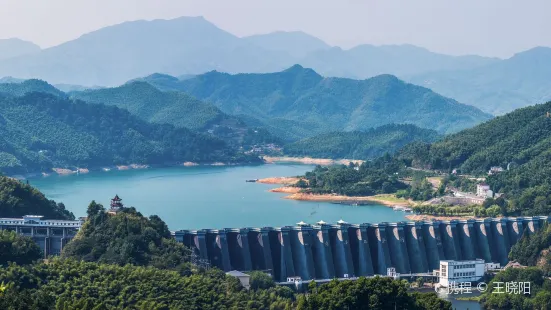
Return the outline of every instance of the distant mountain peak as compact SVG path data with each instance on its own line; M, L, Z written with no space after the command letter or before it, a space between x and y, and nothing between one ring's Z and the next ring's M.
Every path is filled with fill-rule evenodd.
M273 51L284 52L291 56L299 58L305 57L310 53L320 50L325 50L331 48L328 44L322 40L314 36L302 31L277 31L272 33L254 35L242 38L242 40L260 47L266 50Z
M13 83L0 83L0 92L19 97L33 92L46 93L60 97L65 97L66 94L52 85L45 81L37 79L31 79Z
M31 42L27 41L17 38L11 38L7 39L0 39L0 60L38 53L41 51L41 48L37 45Z
M546 57L551 57L551 47L539 46L527 50L519 53L517 53L510 59L527 58L538 58L543 57L548 58Z
M284 70L285 72L300 71L304 70L305 68L299 64L296 64L292 66L285 70Z
M294 65L283 71L283 72L298 73L309 73L317 75L319 75L316 71L310 68L306 68L299 64L296 64Z

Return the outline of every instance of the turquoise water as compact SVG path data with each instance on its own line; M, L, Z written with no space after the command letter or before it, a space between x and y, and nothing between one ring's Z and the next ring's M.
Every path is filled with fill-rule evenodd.
M479 293L476 289L472 289L474 290L469 294L447 294L444 290L437 293L439 297L452 303L452 309L457 310L482 310L481 306L478 302L474 301L464 300L459 300L456 298L463 297L473 297L480 296L480 291ZM422 289L421 292L434 292L434 289Z
M93 200L108 206L110 199L117 193L122 199L126 206L135 206L143 215L157 214L165 221L171 230L188 229L213 228L279 226L293 225L301 221L312 223L322 220L331 224L341 219L351 223L376 222L393 222L405 220L404 214L380 205L354 206L336 204L298 201L282 199L285 194L268 192L268 190L279 186L245 182L245 180L278 176L300 176L314 167L309 165L278 164L274 165L228 167L179 167L103 172L92 172L87 174L64 176L52 176L30 180L30 184L41 190L48 198L63 202L76 216L85 216L87 205Z

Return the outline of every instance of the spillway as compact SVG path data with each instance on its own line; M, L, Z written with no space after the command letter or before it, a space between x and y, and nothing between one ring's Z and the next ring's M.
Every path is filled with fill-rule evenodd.
M388 268L393 267L402 274L431 272L439 267L439 260L462 260L483 259L487 262L495 262L503 265L508 262L508 254L511 248L521 237L524 233L532 234L546 223L550 222L550 216L512 218L414 222L347 224L349 223L308 225L279 227L184 230L173 232L174 238L191 249L197 257L224 271L235 270L247 271L262 270L271 273L277 281L284 282L289 277L299 276L304 280L367 276L377 274L385 275Z

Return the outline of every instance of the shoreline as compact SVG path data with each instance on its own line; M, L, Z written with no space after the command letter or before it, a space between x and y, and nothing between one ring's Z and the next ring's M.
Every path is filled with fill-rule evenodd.
M292 163L310 165L321 165L348 164L352 162L356 164L360 164L364 162L363 160L337 159L329 159L305 157L292 157L284 156L280 157L264 156L262 158L264 162L254 163L234 163L218 162L200 163L188 161L171 164L137 164L135 163L123 165L116 165L98 166L83 168L68 168L54 167L47 171L36 171L32 172L6 175L15 179L29 179L39 177L46 177L52 175L57 175L61 176L79 174L85 174L91 172L108 172L112 170L126 170L145 169L161 167L174 167L181 166L185 167L208 166L227 166L250 165L285 163ZM287 183L269 183L267 181L258 183L273 184L289 184ZM296 182L300 179L296 177Z
M272 177L268 178L265 178L256 180L256 183L268 184L272 184L289 185L296 184L302 178L296 177Z
M360 164L364 162L364 160L342 159L315 158L309 157L301 157L279 156L263 156L264 161L269 164L278 163L291 163L310 164L326 166L331 165L339 164L343 164L347 165L350 163Z
M330 202L339 203L352 203L356 202L359 203L364 202L383 205L388 207L399 206L407 207L412 205L407 201L391 201L383 199L385 196L376 195L372 196L348 196L332 194L312 194L299 192L303 189L296 187L288 186L284 186L268 190L269 192L290 194L281 198L290 200L305 201Z
M61 168L55 167L48 171L40 171L21 174L13 174L7 176L16 179L23 180L44 177L48 177L52 175L63 176L86 174L93 172L127 171L128 170L139 170L155 168L178 167L186 167L209 166L215 167L216 166L229 166L258 165L263 163L229 163L219 162L199 163L187 161L173 164L157 164L153 165L143 164L135 164L100 166L85 168L79 168L75 169L69 168Z
M370 202L374 204L378 204L383 205L388 207L399 206L410 206L410 202L395 202L382 199L377 196L348 196L332 194L314 194L295 192L283 190L279 191L277 190L270 190L273 192L277 192L290 193L290 195L284 196L283 199L288 199L292 200L305 201L329 202L342 203L353 203Z
M268 190L269 192L290 194L281 198L300 201L334 202L335 203L354 203L369 202L383 205L388 207L399 206L407 207L413 204L409 201L396 201L396 198L389 195L357 196L349 196L333 194L319 194L303 193L301 192L302 188L290 186L302 179L299 177L270 177L272 178L267 178L256 180L256 183L271 184L279 184L283 186ZM387 199L392 197L392 200Z

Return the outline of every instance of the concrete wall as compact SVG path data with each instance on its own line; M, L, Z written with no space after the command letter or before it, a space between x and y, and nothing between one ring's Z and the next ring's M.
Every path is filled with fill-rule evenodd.
M215 230L176 231L174 235L175 239L191 248L201 258L209 260L211 264L225 271L237 269L242 271L261 270L270 272L277 281L284 282L288 277L299 276L304 280L363 276L378 274L385 275L388 267L394 267L398 273L402 274L431 272L439 267L439 260L465 260L482 259L486 262L507 263L510 249L524 233L533 233L545 223L550 221L550 217L541 216L537 217L416 222L365 224L314 225L274 228L270 227Z
M38 227L26 226L4 226L0 225L0 230L8 230L15 231L17 234L29 237L33 239L41 249L45 258L49 256L55 256L59 255L67 243L75 236L78 231L78 228L67 228L57 227L53 228L49 227L44 227L36 226Z

